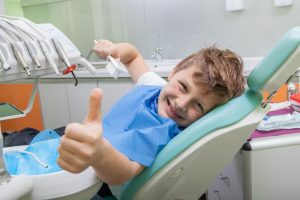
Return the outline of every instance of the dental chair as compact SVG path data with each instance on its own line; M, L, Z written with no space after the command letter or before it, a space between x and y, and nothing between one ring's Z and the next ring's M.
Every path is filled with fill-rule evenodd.
M121 196L121 200L129 200L134 199L149 200L158 199L163 200L178 199L188 199L186 200L198 199L201 195L205 193L212 182L239 150L268 111L267 103L274 95L280 86L285 83L292 76L297 75L297 69L300 65L300 27L295 27L286 33L278 42L274 47L254 69L248 77L247 82L247 88L242 96L233 99L225 104L218 107L191 125L174 138L159 154L152 166L146 169L140 174L124 186ZM262 103L262 90L270 92L270 95L266 102ZM105 199L112 199L112 197L105 197Z

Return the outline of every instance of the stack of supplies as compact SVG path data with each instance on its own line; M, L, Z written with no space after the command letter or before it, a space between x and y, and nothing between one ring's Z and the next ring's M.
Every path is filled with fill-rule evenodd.
M283 135L288 134L294 134L300 133L300 112L295 111L290 101L280 103L273 104L272 103L270 112L268 113L248 139L249 140L256 138L271 137Z
M257 130L264 131L269 131L283 129L291 129L300 128L300 113L295 111L292 113L283 114L281 115L267 116L263 119L259 125L258 124Z

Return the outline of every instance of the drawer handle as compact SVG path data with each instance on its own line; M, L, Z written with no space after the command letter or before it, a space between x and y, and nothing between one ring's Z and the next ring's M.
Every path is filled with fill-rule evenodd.
M221 200L220 196L220 192L218 190L214 190L212 194L215 199L217 200Z
M229 183L229 177L228 176L224 176L220 174L218 176L219 180L220 179L227 183Z

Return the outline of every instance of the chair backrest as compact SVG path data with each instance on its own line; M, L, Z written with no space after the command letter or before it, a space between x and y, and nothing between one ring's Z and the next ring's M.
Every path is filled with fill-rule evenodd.
M158 155L153 165L145 170L126 185L122 193L122 199L128 200L133 199L198 199L208 188L210 184L218 174L233 157L255 128L264 116L267 110L260 107L262 99L261 90L270 87L272 91L276 90L295 72L299 65L300 53L299 49L300 37L300 27L295 27L285 34L275 46L255 68L248 78L248 87L244 94L216 108L206 115L192 124L173 139Z

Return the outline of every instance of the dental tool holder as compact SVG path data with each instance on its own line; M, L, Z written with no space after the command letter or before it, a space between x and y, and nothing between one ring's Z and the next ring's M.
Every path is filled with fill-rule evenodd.
M83 64L92 74L95 73L95 68L81 56L80 52L70 40L54 26L50 24L35 24L35 26L29 25L22 20L15 20L10 23L15 23L15 25L26 31L30 35L35 39L27 41L15 41L9 40L0 43L0 82L4 82L16 80L21 80L33 77L56 73L59 77L61 71L73 64ZM0 31L0 36L8 38L9 36L1 35L2 31Z
M50 24L35 24L27 19L4 16L0 16L0 83L5 82L35 78L35 82L30 101L23 115L18 116L0 117L0 123L4 120L23 116L31 110L35 94L36 94L38 81L40 76L54 73L60 76L62 71L63 71L72 65L80 64L84 66L93 74L95 73L95 69L86 59L82 57L79 51L73 43L60 31L54 26ZM11 179L10 175L7 173L3 157L3 138L0 129L0 187ZM73 67L71 71L73 73Z

